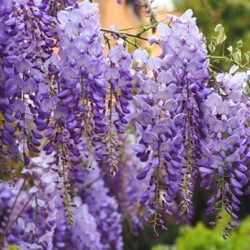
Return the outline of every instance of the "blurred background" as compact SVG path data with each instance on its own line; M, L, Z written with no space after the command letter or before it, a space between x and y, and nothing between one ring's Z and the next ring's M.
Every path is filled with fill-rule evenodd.
M173 218L165 218L168 222L168 230L159 232L160 237L158 239L151 228L146 226L136 237L125 233L126 245L124 250L221 250L250 250L250 216L250 202L248 198L241 199L242 204L242 208L239 214L239 228L232 232L232 236L226 240L223 239L221 229L217 228L212 229L207 227L208 222L205 213L207 199L210 195L197 186L195 192L196 201L194 199L195 215L191 223L192 227L176 226ZM214 30L217 24L223 24L227 38L223 46L215 51L215 54L220 55L227 52L226 48L229 46L236 47L238 46L243 53L249 50L250 38L250 0L152 0L152 6L157 21L165 19L167 14L171 14L180 15L190 8L192 9L197 20L197 24L204 35L209 45L211 39L215 34ZM115 24L120 31L120 29L127 30L130 34L137 31L130 28L139 27L150 22L149 17L142 8L140 8L135 0L123 0L122 4L118 5L116 0L96 0L99 4L101 12L101 23L103 28L110 28L110 26ZM219 62L217 66L224 70L228 70L230 65ZM148 32L147 36L152 35L152 32ZM153 50L152 53L159 53Z
M138 2L144 3L148 2L151 3L152 9L154 11L157 22L165 19L167 14L180 15L190 8L192 9L197 20L198 26L205 36L208 44L210 43L212 36L216 35L214 31L217 24L222 24L224 28L227 38L222 48L215 50L215 55L220 55L225 52L229 53L226 48L231 45L234 48L239 47L242 52L242 54L249 50L250 38L250 0L168 0L123 0L122 4L118 5L116 0L93 0L98 3L101 11L101 23L103 28L110 28L110 26L115 24L120 31L125 29L130 32L136 32L136 29L131 29L150 23L150 19L144 9L140 8ZM222 68L228 70L228 66L220 62L218 66L222 66ZM152 53L156 54L159 52L153 50ZM148 32L148 36L152 35L152 33Z

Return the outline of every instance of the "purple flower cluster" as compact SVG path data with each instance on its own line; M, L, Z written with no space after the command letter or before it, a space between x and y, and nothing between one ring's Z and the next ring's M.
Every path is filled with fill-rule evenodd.
M50 141L45 145L44 149L49 155L56 148L59 143L64 144L64 151L60 154L70 154L71 165L79 163L80 150L82 147L87 151L91 151L92 149L105 133L105 125L103 121L105 105L105 96L107 93L106 83L103 77L104 60L101 41L102 37L99 26L98 19L98 11L97 6L86 1L80 4L76 4L67 10L63 10L58 13L58 22L57 29L60 61L58 65L59 71L54 89L57 101L54 113L55 120L51 122L45 135Z
M106 58L103 53L102 36L98 19L98 9L96 4L92 4L88 1L73 4L68 8L59 12L55 20L51 12L57 3L45 1L36 2L28 1L5 2L1 9L1 47L0 70L2 83L1 88L0 110L2 115L0 135L1 143L1 166L6 166L11 154L20 155L24 164L21 168L22 177L14 186L17 191L7 190L10 194L2 210L3 219L1 237L3 244L16 244L25 249L31 248L44 249L59 249L73 246L77 249L108 249L112 246L121 250L123 246L121 235L121 217L116 199L109 196L109 191L106 187L97 170L89 173L84 170L83 183L87 180L93 181L89 188L82 190L78 187L74 191L78 196L73 198L73 183L78 180L75 173L80 162L90 156L106 159L105 151L99 149L101 144L111 149L115 145L115 133L125 133L124 124L128 123L126 115L130 113L128 106L132 98L130 68L131 70L131 57L119 40L117 47L112 49ZM106 113L106 95L110 95L109 114ZM59 48L59 54L53 53L54 46ZM110 141L102 138L108 134L112 137ZM69 228L66 216L73 227ZM101 152L93 154L96 149ZM88 233L84 227L91 229ZM39 155L37 163L35 155ZM82 232L77 231L83 226ZM93 165L94 161L88 163Z
M89 171L81 169L78 169L74 178L78 185L78 190L80 191L84 188L84 192L79 192L79 196L81 197L83 202L87 204L89 208L89 211L95 219L97 228L100 233L101 237L102 249L108 249L112 246L116 249L123 249L123 242L121 236L122 231L121 220L121 215L118 210L118 206L117 202L114 197L109 196L109 190L105 185L104 181L101 176L101 173L97 165L94 169Z
M35 6L32 1L10 1L3 4L0 14L0 38L1 42L0 49L0 78L2 83L0 87L0 113L3 118L0 125L2 129L0 133L1 147L1 154L5 156L0 164L3 165L8 156L20 154L19 145L24 148L22 158L25 165L29 165L29 159L27 152L40 153L39 147L41 144L39 141L43 136L39 133L47 127L47 121L50 117L50 112L45 112L42 107L44 100L49 94L49 82L47 76L47 68L44 62L49 59L52 53L52 48L55 44L52 38L55 34L51 28L52 18L43 12L43 6Z
M1 225L1 243L5 245L8 244L14 244L19 246L23 249L53 249L53 240L56 223L56 216L57 212L56 201L61 193L56 188L54 181L56 180L57 176L54 172L51 172L46 165L42 167L37 164L42 162L36 162L36 159L31 163L32 167L28 170L23 170L24 178L19 180L15 185L7 184L1 184L6 197L6 191L10 194L8 199L2 209L6 214ZM29 188L29 182L33 182L32 188Z
M57 42L59 49L58 57L52 57L48 60L48 64L51 70L52 76L51 80L53 89L51 91L53 97L46 101L53 104L53 119L51 119L44 134L47 139L47 141L43 148L47 155L54 154L54 159L50 164L53 168L63 178L65 191L64 196L66 208L72 206L71 183L67 182L68 172L74 170L82 159L83 154L87 157L95 155L92 153L98 148L103 136L105 136L107 130L104 121L106 104L105 99L107 92L107 83L103 76L105 64L105 59L102 48L102 37L98 17L98 9L96 4L91 4L88 0L81 3L77 3L72 6L60 11L57 15L56 32L58 41ZM67 208L69 219L72 220L71 210ZM62 171L58 171L58 165L63 165ZM93 164L90 160L89 165Z
M147 164L138 176L138 179L144 179L150 170L152 170L148 189L143 194L140 202L144 203L148 202L154 210L162 209L171 215L171 204L175 200L181 199L181 212L185 213L189 216L192 210L192 191L193 185L198 173L198 167L200 166L201 150L200 151L202 141L206 141L206 127L203 126L204 120L204 102L209 91L206 85L209 77L208 70L208 61L206 58L206 50L204 41L196 25L191 11L187 11L183 16L179 18L171 17L171 25L159 24L160 38L153 38L150 42L159 44L163 54L159 57L149 57L146 51L139 49L134 52L133 56L141 73L136 73L135 77L136 83L139 87L139 93L135 98L137 109L139 113L138 119L137 128L142 134L139 144L135 148L137 155L142 162L147 162ZM143 71L146 68L150 75Z
M138 182L136 177L140 172L140 160L136 158L135 152L133 146L136 140L136 135L131 134L122 140L122 146L118 163L118 170L115 176L113 177L108 174L105 168L102 168L102 174L103 172L105 182L109 189L111 194L115 196L119 206L119 210L122 216L122 220L125 221L128 226L127 230L132 232L134 234L138 233L139 229L143 227L143 220L145 212L139 204L138 202L140 199L141 194L145 189L149 180L150 179L146 178L142 181Z
M95 249L107 249L102 245L101 240L101 236L97 229L98 227L95 218L90 212L87 205L83 204L79 206L75 212L75 216L74 217L76 221L72 229L71 228L72 236L72 244L68 247L74 247L74 249L78 249L80 250L84 249L88 250Z
M0 8L0 179L5 182L0 184L0 249L14 243L24 249L123 249L122 224L127 216L131 219L133 229L140 227L145 208L148 213L147 219L154 227L159 226L165 229L162 212L168 215L178 214L179 218L188 222L194 212L193 197L195 184L202 178L201 187L212 192L207 211L208 216L223 208L233 219L237 219L236 213L240 208L240 195L248 194L250 146L250 101L246 91L246 84L249 80L249 74L238 72L238 67L233 66L228 73L217 74L215 80L209 75L206 45L190 9L180 17L169 16L170 24L159 23L158 27L160 35L149 40L151 46L159 46L162 53L158 56L150 56L146 49L137 48L133 53L129 53L125 42L116 30L109 30L116 42L113 47L106 36L110 52L105 54L97 4L85 0L80 2L74 1L22 0L10 1L2 0ZM232 221L224 232L225 239L235 225Z
M216 81L213 87L208 85L210 78L208 70L209 61L206 59L207 53L204 41L192 17L192 13L189 9L181 18L170 17L170 25L160 23L158 27L160 32L160 38L150 38L151 44L158 44L162 50L162 54L158 57L150 57L146 51L138 48L133 54L136 68L133 80L140 91L134 98L138 114L136 128L140 135L139 144L134 146L140 161L147 163L137 178L140 180L150 176L148 188L142 194L140 203L149 205L149 222L162 227L163 221L157 211L162 211L170 215L176 212L187 222L194 212L192 204L194 184L198 181L197 177L202 176L201 188L214 190L214 195L208 202L207 214L212 214L221 209L226 210L233 219L237 219L236 213L240 208L240 201L238 197L243 195L246 186L249 181L249 173L248 166L250 154L249 149L249 110L250 102L246 92L246 83L249 79L247 73L235 72L239 69L235 66L227 73L217 74ZM225 227L224 237L226 238L233 227ZM177 203L180 209L175 209Z
M124 41L121 39L119 39L116 46L112 47L109 52L108 56L110 68L105 72L105 79L109 81L110 87L110 98L114 98L110 100L112 107L110 111L113 115L117 113L117 118L112 121L118 133L125 133L125 126L128 122L125 116L131 112L128 106L129 106L130 102L129 101L133 99L132 94L132 85L131 83L132 79L131 72L132 60L131 56L127 51L124 45Z
M128 52L123 40L118 38L116 45L111 48L108 54L106 63L107 65L106 70L104 76L107 81L109 85L108 106L108 112L106 115L106 122L108 129L108 136L105 142L105 153L102 155L107 157L106 164L106 168L108 168L111 175L114 176L118 170L117 166L119 159L119 151L121 147L121 143L119 143L119 137L126 132L126 126L129 122L131 110L130 107L132 98L132 87L133 87L131 83L132 79L131 73L132 61L132 57Z
M8 183L0 184L1 218L0 233L1 247L13 244L17 245L23 249L66 249L70 248L79 249L110 249L111 245L115 249L123 249L121 218L121 214L118 211L118 205L114 197L109 196L109 190L105 185L98 169L89 171L79 168L75 173L74 179L78 184L75 185L76 193L74 200L74 205L71 209L74 214L74 222L72 226L68 224L65 208L62 204L63 198L63 183L58 181L58 174L47 165L51 159L48 159L45 155L32 159L31 168L23 171L24 179L20 179L17 183ZM29 182L33 182L31 188L29 188Z
M250 105L250 101L245 92L245 87L248 77L246 73L236 72L237 68L235 65L228 73L222 73L217 75L216 90L209 95L206 101L207 106L210 108L205 116L205 120L208 128L209 137L209 141L204 152L204 157L203 161L207 164L207 168L199 168L204 178L201 184L204 189L212 186L216 188L214 194L208 202L207 214L214 213L215 210L223 207L231 216L235 220L239 217L235 214L240 208L240 202L239 197L244 194L244 187L249 183L249 170L247 165L250 159L249 140L250 130L249 126L250 118L250 114L249 109ZM224 236L226 239L232 227L226 230ZM216 184L212 183L216 176Z
M74 0L42 0L38 1L38 3L39 7L40 5L44 7L45 12L49 14L50 15L55 17L59 11L64 9L70 6L72 6L78 1Z

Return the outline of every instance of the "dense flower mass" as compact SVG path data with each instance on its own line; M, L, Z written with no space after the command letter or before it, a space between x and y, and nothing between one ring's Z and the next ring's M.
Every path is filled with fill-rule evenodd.
M1 166L5 165L6 161L10 160L10 155L20 154L19 144L23 144L22 157L25 165L29 165L29 158L26 151L37 153L41 152L39 148L41 144L39 140L43 136L39 133L47 127L47 119L50 118L51 112L43 109L44 101L50 97L50 88L47 73L48 69L44 62L50 58L53 48L55 45L53 38L54 32L51 27L52 21L52 17L43 12L43 8L35 5L26 1L22 2L6 1L1 7L1 24L0 29L1 37L0 80L1 78L0 96L1 128L1 153L4 157L1 160Z
M250 116L249 111L250 101L246 94L244 87L248 78L247 73L235 73L238 67L234 66L228 73L222 73L217 75L216 79L217 91L212 92L208 97L206 101L210 112L205 115L209 133L209 139L203 160L207 163L207 168L199 168L204 178L202 185L203 188L208 188L213 181L213 176L217 177L213 186L216 188L214 195L208 202L207 214L212 214L215 210L224 206L225 210L231 215L233 219L238 219L236 213L239 209L240 202L239 197L244 194L244 189L249 181L249 171L247 166L250 158L249 136L250 134L249 126ZM224 237L228 237L228 230L225 231ZM219 200L223 200L222 206Z
M141 135L139 142L135 149L140 160L147 163L137 178L142 180L149 174L151 177L147 190L142 194L140 204L150 204L149 215L149 223L162 226L162 221L158 214L159 209L169 214L177 213L182 219L189 220L193 213L192 200L194 185L201 174L203 178L201 188L215 188L212 200L208 202L207 214L213 214L216 210L225 209L234 219L238 219L234 212L239 210L240 201L237 197L243 195L243 187L248 184L249 140L249 99L244 90L247 79L247 73L237 73L233 75L235 68L231 70L229 74L218 74L216 81L216 88L209 87L209 77L207 53L203 37L199 32L190 10L179 18L170 17L170 26L162 23L159 24L160 38L151 38L150 42L159 44L163 53L158 57L150 57L145 50L138 49L133 53L133 57L137 64L137 71L134 79L139 88L139 94L134 97L138 113L137 128ZM227 237L229 229L225 231L224 237ZM181 208L176 211L176 203Z
M163 53L158 57L149 57L146 51L139 49L135 51L133 55L139 69L141 69L136 75L136 80L139 87L139 93L135 98L136 103L139 114L137 127L141 132L142 136L136 149L137 155L143 162L148 162L137 179L142 179L146 177L147 173L151 170L151 178L148 189L142 196L140 203L150 202L154 210L158 211L160 208L171 214L172 210L173 202L180 200L181 212L188 216L192 211L192 193L193 185L198 175L198 168L204 164L199 160L202 158L202 143L207 143L207 131L204 125L204 117L205 101L208 95L211 90L207 87L207 82L209 78L208 67L209 62L206 58L207 53L204 41L195 23L195 19L191 16L193 12L189 11L179 18L171 17L171 26L164 24L159 24L160 36L158 39L152 39L151 43L158 43ZM152 74L145 73L144 68ZM158 223L155 219L152 223ZM162 180L158 178L162 175Z
M125 225L135 233L141 228L145 219L153 226L155 231L158 226L165 229L164 215L173 216L179 221L189 222L195 212L193 202L197 185L209 192L206 214L211 217L210 225L215 225L214 216L219 210L225 210L235 221L241 204L240 196L249 195L250 121L250 102L247 87L249 83L249 72L243 72L244 67L233 66L228 73L210 72L205 40L200 32L190 9L180 17L168 16L169 23L158 23L159 36L150 38L148 43L161 49L161 55L150 55L148 50L138 47L132 53L127 45L129 33L120 34L114 27L103 33L100 26L98 5L87 0L82 1L24 0L10 1L0 0L0 248L7 249L12 244L24 249L88 249L92 250L124 249L123 237ZM222 219L225 239L236 225L233 221L226 225ZM108 48L106 53L104 40Z

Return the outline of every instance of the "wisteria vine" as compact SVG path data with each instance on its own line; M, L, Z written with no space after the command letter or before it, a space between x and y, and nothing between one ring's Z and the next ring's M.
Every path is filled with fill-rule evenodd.
M149 5L144 6L150 15L152 24L136 35L122 32L116 29L102 29L100 25L98 5L87 0L79 1L18 0L14 1L2 0L0 9L0 249L15 245L23 249L123 249L123 223L127 220L134 234L147 221L152 225L156 233L158 227L166 229L165 215L175 216L177 222L189 223L195 211L193 205L195 184L210 192L206 213L211 219L209 225L223 224L223 238L228 237L232 229L236 227L237 213L240 208L240 196L249 195L250 124L249 71L245 66L235 62L229 72L212 71L205 40L189 10L180 17L167 16L168 22L157 22ZM148 38L149 46L157 46L161 51L160 55L152 55L140 45L129 42L128 37L147 40L143 35L149 28L154 31L157 26L159 35ZM224 209L233 219L225 222L221 215L216 222L214 216ZM136 45L132 53L129 44Z

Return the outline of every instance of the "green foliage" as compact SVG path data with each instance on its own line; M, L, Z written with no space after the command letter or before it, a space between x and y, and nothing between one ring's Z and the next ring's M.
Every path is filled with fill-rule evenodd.
M176 249L181 250L234 250L238 249L243 250L249 250L250 242L250 217L247 217L240 225L238 229L234 230L229 238L225 240L221 234L221 228L218 226L214 228L207 228L204 224L200 222L194 227L188 227L187 229L183 229L180 236L176 242Z
M212 36L210 44L209 43L208 47L211 53L215 52L217 47L217 46L222 45L225 41L227 37L224 31L224 28L222 24L218 24L218 26L217 24L214 30L215 33L216 31L216 35L214 36Z
M21 248L16 245L10 245L8 248L8 250L21 250Z
M211 60L212 64L218 64L227 71L232 65L232 64L237 65L240 69L244 71L245 70L250 66L250 51L243 52L242 47L243 49L243 44L242 40L237 41L235 48L231 45L227 47L225 52L225 45L227 41L227 35L225 34L225 30L223 25L221 24L217 24L214 30L214 33L209 44L208 43L208 48L210 53L208 56Z
M175 246L162 245L158 245L151 248L153 249L150 250L177 250Z
M215 28L215 32L218 32L218 36L216 38L216 42L217 44L221 44L226 40L226 36L224 30L224 28L222 24L218 24Z
M182 12L189 8L193 9L194 14L197 18L198 25L204 34L208 41L209 52L216 56L227 56L231 59L227 62L236 62L237 66L243 62L249 67L249 60L250 54L249 50L250 38L250 1L240 0L194 0L190 1L186 0L173 0L178 10ZM228 65L225 60L220 61L216 60L214 62L219 64L224 69L228 69Z
M205 227L203 223L199 222L196 226L197 227L191 228L191 227L186 229L181 232L181 236L177 239L176 243L177 247L178 250L228 250L227 243L232 240L231 239L230 237L226 242L221 235L218 231L219 230L213 230L206 227Z
M232 245L230 249L234 249L249 250L250 242L250 217L248 217L242 224L239 228L239 229L234 232L232 232Z

